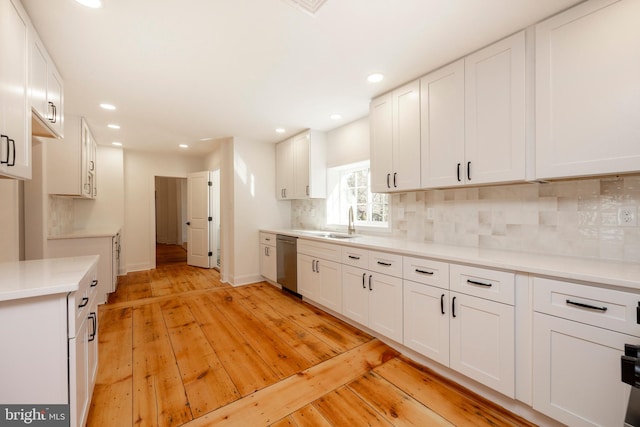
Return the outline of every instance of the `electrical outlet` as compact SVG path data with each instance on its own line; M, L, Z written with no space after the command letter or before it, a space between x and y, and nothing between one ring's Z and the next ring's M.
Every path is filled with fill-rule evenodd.
M637 226L637 207L633 205L627 205L625 206L621 206L618 210L618 224L621 226L626 226L630 227L633 226Z

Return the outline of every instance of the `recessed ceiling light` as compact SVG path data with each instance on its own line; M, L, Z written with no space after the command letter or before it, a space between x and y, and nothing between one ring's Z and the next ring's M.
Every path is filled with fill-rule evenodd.
M287 131L283 128L277 128L274 130L278 133L283 133Z
M334 120L338 120L342 119L342 116L339 114L333 114L329 117Z
M109 104L104 103L100 104L100 107L107 110L115 110L116 108L116 107L110 104Z
M367 78L368 81L372 83L376 83L381 81L385 78L384 77L382 74L378 73L376 73L369 75Z
M187 148L190 147L186 144L179 144L179 147L182 148Z
M85 6L91 8L100 8L104 5L102 0L77 0L75 1Z
M112 142L112 145L117 146L119 147L123 145L121 142Z
M202 138L199 140L204 142L206 141L210 141L214 139L210 137L206 137L208 138Z
M109 124L106 126L112 129L120 129L120 126L115 124Z

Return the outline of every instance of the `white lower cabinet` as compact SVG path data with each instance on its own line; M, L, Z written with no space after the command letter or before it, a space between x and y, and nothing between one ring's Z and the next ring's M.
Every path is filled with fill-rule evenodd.
M342 312L342 265L338 262L340 258L340 246L314 241L299 239L297 252L298 292L304 297L309 299L337 312Z
M343 307L342 314L359 323L366 326L379 333L398 342L402 342L403 332L402 315L403 307L402 278L391 276L352 266L344 265L342 277L342 291Z
M640 326L637 322L636 310L640 295L631 293L536 277L534 283L533 352L533 408L563 423L573 426L622 426L631 387L621 381L621 357L624 353L625 344L640 345Z
M276 235L269 233L260 233L260 272L263 277L273 282L277 282L277 260Z
M404 281L404 345L424 355L510 397L515 398L515 310L513 304L514 274L510 273L416 258L404 257L404 277L413 279Z

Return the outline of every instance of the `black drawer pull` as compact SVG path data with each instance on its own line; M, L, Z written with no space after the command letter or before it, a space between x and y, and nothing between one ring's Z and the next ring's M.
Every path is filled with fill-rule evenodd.
M366 289L365 281L366 273L363 273L362 278L362 285L363 289Z
M441 304L441 314L443 315L445 314L444 309L444 300L445 294L442 294L441 297L440 306Z
M369 290L372 291L372 275L369 275L369 281L368 279L369 285Z
M486 287L490 287L493 285L490 283L485 283L472 280L468 279L467 282L467 283Z
M455 295L452 299L452 316L453 318L457 317L455 313L455 302L456 298Z
M96 287L98 284L98 280L96 279L97 280L92 280L90 287Z
M415 269L416 274L417 273L429 275L433 275L434 273L435 272L423 270L417 269Z
M377 261L377 264L383 266L387 266L385 267L393 266L391 265L393 264L380 261Z
M607 307L602 307L594 306L587 304L577 302L567 299L566 302L567 304L577 306L583 308L600 311L604 312L607 311Z
M82 298L82 303L77 307L80 308L84 307L88 304L89 298L85 297Z
M356 260L360 260L360 257L356 256L349 255L348 258Z

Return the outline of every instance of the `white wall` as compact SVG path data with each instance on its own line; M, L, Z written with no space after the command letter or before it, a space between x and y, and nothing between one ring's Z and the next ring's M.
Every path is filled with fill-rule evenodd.
M344 165L361 161L369 160L370 156L369 133L369 123L368 116L360 119L335 129L327 133L327 167L331 167Z
M17 261L20 257L19 231L20 223L19 190L19 181L10 179L0 179L0 262L11 261Z
M221 190L223 194L222 199L223 223L221 228L225 229L227 224L232 224L232 236L226 235L231 242L223 240L230 251L223 251L223 266L227 268L228 281L235 286L262 280L259 269L259 228L288 228L290 221L290 202L277 202L275 195L275 146L271 144L259 143L235 137L232 144L233 150L233 159L223 155ZM229 161L233 162L232 206L224 205L229 203L228 184L227 180L232 178L227 174Z
M124 150L124 173L125 203L123 245L125 264L128 271L137 271L155 268L155 217L154 196L155 176L176 177L186 177L188 173L200 171L206 169L202 156L192 156L129 150Z

